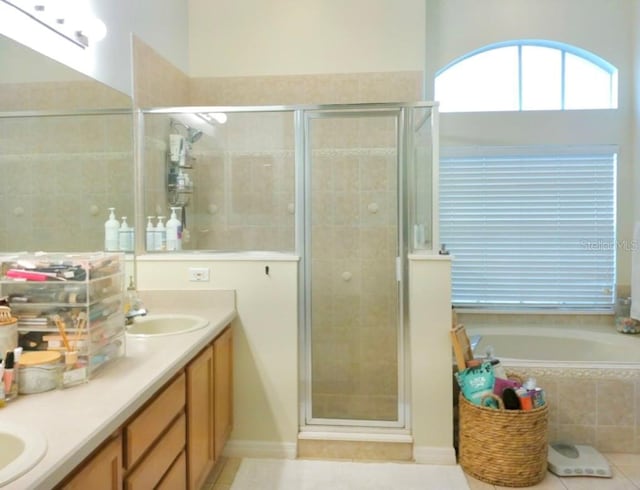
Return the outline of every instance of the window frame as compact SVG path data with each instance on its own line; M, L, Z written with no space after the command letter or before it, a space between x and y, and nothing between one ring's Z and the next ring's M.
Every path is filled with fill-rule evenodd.
M522 48L526 46L535 46L555 49L561 51L561 95L560 110L618 109L618 69L612 64L597 55L579 47L554 41L539 39L518 39L493 43L471 51L455 59L440 69L436 71L434 78L434 93L436 82L439 76L455 65L484 52L507 47L517 47L518 95L518 111L530 111L538 109L522 109ZM610 78L609 97L609 107L587 107L576 109L566 109L565 81L566 77L566 57L567 53L571 54L589 62L609 74ZM472 112L470 111L446 111L446 107L440 112ZM476 112L490 112L488 111L472 111Z

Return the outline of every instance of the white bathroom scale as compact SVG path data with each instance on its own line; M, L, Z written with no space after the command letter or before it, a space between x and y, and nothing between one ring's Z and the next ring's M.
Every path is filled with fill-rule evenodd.
M610 465L607 461L597 450L590 446L582 445L575 445L568 443L551 443L548 448L548 469L553 473L559 476L565 477L570 476L581 476L610 478L613 476Z

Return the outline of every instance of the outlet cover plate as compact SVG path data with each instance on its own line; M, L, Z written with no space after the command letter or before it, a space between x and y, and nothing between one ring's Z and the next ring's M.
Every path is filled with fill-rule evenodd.
M209 272L210 272L209 268L203 267L202 268L198 267L189 267L189 280L192 282L209 282Z

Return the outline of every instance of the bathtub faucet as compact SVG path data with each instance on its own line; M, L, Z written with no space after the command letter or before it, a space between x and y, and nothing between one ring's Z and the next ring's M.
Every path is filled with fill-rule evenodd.
M471 351L475 353L475 350L477 346L480 342L482 338L482 336L480 335L472 335L470 339L471 349Z

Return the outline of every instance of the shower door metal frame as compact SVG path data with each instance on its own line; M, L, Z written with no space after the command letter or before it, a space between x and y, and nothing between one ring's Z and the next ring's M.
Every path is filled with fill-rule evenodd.
M303 427L325 426L344 427L365 427L385 429L408 429L410 424L410 410L408 382L407 334L408 286L407 263L407 223L406 200L404 196L406 185L406 165L403 165L407 152L406 121L407 111L403 104L348 104L301 109L296 111L297 183L296 187L301 192L296 206L300 212L298 218L298 249L301 254L300 282L301 294L300 318L302 327L300 338L300 350L302 357L300 377L301 396L300 413L300 422ZM342 419L328 418L313 418L312 409L311 295L311 167L310 122L315 119L337 118L373 117L394 117L396 121L396 211L397 215L396 246L396 282L398 290L397 319L397 420Z

